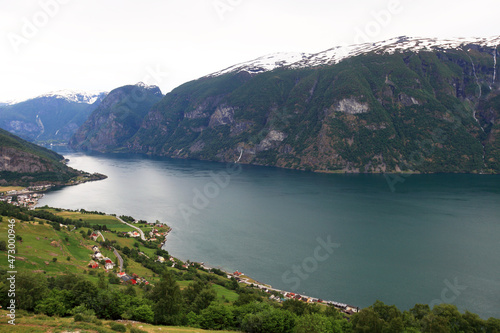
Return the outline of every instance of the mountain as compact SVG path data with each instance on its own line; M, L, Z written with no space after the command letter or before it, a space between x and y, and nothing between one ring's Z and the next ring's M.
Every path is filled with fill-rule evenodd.
M29 185L39 183L66 184L73 178L80 176L91 176L71 168L64 164L64 157L51 150L36 145L22 139L0 128L0 185Z
M16 101L0 105L0 127L27 140L43 143L66 143L99 104L107 94L103 92L90 93L65 90L39 96L34 98L23 101Z
M122 147L124 143L132 137L138 130L143 121L145 115L148 113L152 106L161 100L163 96L160 90L157 86L150 86L141 82L135 85L128 85L115 89L109 93L99 106L89 117L70 140L70 146L77 149L101 151L102 152L113 151Z
M225 69L176 88L150 109L136 134L121 144L121 150L171 157L246 163L328 172L443 172L500 173L500 86L497 60L500 37L443 40L424 38L399 37L386 41L333 48L316 54L294 53L281 53L263 57ZM93 142L99 147L100 138Z

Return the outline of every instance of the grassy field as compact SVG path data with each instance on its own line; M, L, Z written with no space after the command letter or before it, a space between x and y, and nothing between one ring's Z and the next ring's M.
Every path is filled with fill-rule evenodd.
M90 260L91 245L89 240L84 240L78 232L70 232L65 227L58 231L54 230L52 226L35 222L17 222L15 227L16 235L21 238L16 241L17 256L16 254L16 268L20 269L45 271L49 273L73 272L84 269ZM0 223L0 240L7 241L7 220L4 216L2 223ZM7 256L6 252L1 252L0 257L3 262L6 262ZM57 262L53 262L54 258L56 258Z
M43 315L35 315L22 313L18 313L15 321L16 325L12 325L8 324L7 310L0 310L0 332L25 333L80 332L85 332L114 333L115 331L111 330L109 324L113 321L101 321L101 325L97 325L93 323L74 322L73 318L64 318L50 317ZM131 327L135 327L150 333L157 332L181 333L212 332L230 332L228 331L210 331L185 327L157 326L135 322L121 321L121 323L128 327L127 332L129 332Z
M105 248L89 238L85 237L90 229L84 227L76 229L71 226L61 226L59 231L46 221L35 219L35 221L22 221L16 220L15 228L16 242L16 251L15 270L44 273L46 277L70 273L81 275L92 282L97 283L99 277L94 273L105 272L101 264L96 270L87 267L93 253L92 246L98 245L103 255L114 261L116 257L111 250ZM113 332L104 320L102 325L86 323L75 323L72 318L57 318L20 312L15 326L8 325L5 311L0 310L0 332L61 332L65 331L74 332ZM75 220L81 219L92 224L105 224L110 231L102 231L105 238L116 242L122 249L126 246L130 248L137 248L145 253L151 258L155 258L155 249L148 249L136 239L121 237L111 231L120 228L125 231L134 230L118 221L114 216L90 214L82 214L78 212L68 212L51 209L52 213ZM125 271L144 277L154 285L160 278L156 273L127 257L128 266ZM209 332L199 329L158 326L132 323L132 325L148 332ZM213 283L212 287L216 293L218 300L224 303L233 302L238 299L238 293ZM0 241L8 241L9 218L0 215ZM7 268L8 262L7 251L0 251L0 265ZM180 288L184 289L194 281L177 281ZM127 285L117 284L110 284L109 288L126 289ZM142 225L144 231L149 231L151 226ZM137 288L138 295L143 293L142 288ZM203 271L197 271L201 275L210 274Z
M239 296L235 291L231 290L229 290L219 285L214 284L212 287L216 292L217 294L217 299L222 302L226 303L233 302L237 300Z
M93 252L91 248L98 243L89 239L84 239L80 233L80 230L87 232L87 228L69 231L73 228L62 227L60 231L56 231L52 226L47 223L17 221L15 229L16 235L22 239L16 240L16 248L17 252L15 265L16 269L29 271L44 272L49 275L55 275L65 273L81 273L85 271L88 273L91 269L87 267ZM133 260L129 260L127 271L132 272L153 282L157 279L153 272ZM105 238L116 239L122 247L127 246L132 248L135 240L116 236L110 232L104 232ZM8 218L3 217L0 226L0 240L7 241ZM102 254L114 261L116 257L111 250L99 246ZM104 221L109 220L114 222L115 217L94 215L94 221ZM7 264L7 253L2 251L0 255L0 262ZM140 248L145 252L154 255L154 249ZM101 264L95 272L105 272ZM95 277L87 275L92 281ZM79 215L70 214L74 217Z
M13 191L13 190L18 191L22 190L26 187L16 186L0 186L0 193L4 192Z

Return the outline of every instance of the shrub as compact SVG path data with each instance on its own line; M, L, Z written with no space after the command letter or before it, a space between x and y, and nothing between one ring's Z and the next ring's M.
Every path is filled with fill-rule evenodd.
M81 314L76 314L74 317L74 321L77 322L81 322L85 321L83 315Z
M114 322L110 322L112 323L109 323L110 328L115 331L120 332L126 332L127 330L125 326L125 325L118 323Z

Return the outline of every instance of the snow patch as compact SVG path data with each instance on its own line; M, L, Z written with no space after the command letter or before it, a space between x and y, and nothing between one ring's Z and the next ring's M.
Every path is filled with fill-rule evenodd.
M409 51L413 52L437 50L457 49L472 44L484 47L492 47L496 48L500 43L500 36L485 38L456 38L448 39L426 38L413 38L402 36L374 43L367 43L345 46L338 46L315 54L299 53L277 53L265 56L229 67L221 71L210 74L207 77L219 76L227 73L244 71L252 74L256 74L273 70L280 67L297 68L305 68L336 64L348 58L370 53L383 54L393 54L397 52Z
M107 92L96 91L92 92L81 91L73 90L58 90L60 91L51 92L31 98L23 99L12 100L4 103L8 105L12 105L16 104L30 100L41 98L49 98L64 99L71 102L78 103L92 104L97 101L100 96L107 94Z

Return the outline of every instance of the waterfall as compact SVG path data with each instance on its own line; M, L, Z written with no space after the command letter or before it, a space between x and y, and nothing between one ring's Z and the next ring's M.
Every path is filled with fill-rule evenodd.
M465 54L466 53L470 60L472 65L474 77L475 77L476 83L479 89L478 103L482 96L482 90L480 82L476 72L475 65L470 55L464 50ZM476 110L477 109L473 108L473 117L476 121L483 132L485 132L479 121L476 116Z
M497 68L496 70L497 64L497 51L498 45L497 45L494 50L493 57L494 60L493 77L492 85L494 85L496 78L496 74Z
M235 161L235 163L238 163L239 162L241 158L243 153L243 149L240 150L240 155L238 159L238 160Z

